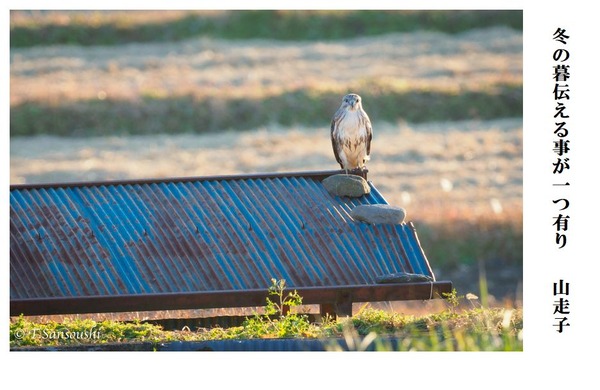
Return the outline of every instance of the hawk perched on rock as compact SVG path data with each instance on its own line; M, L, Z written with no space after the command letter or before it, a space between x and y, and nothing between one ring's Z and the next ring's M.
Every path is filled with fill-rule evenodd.
M370 147L372 136L372 129L370 120L367 114L363 109L361 104L362 100L360 96L352 93L344 96L341 106L336 112L331 123L331 138L334 153L337 161L346 172L351 171L355 171L364 169L365 163L370 157Z

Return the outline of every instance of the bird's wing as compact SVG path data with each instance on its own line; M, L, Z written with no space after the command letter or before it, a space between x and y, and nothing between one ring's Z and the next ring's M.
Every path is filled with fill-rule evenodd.
M337 162L339 163L343 170L343 168L344 168L340 157L338 151L338 141L337 141L335 136L336 120L338 116L336 112L336 114L331 123L331 138L333 151Z
M372 136L372 127L371 122L367 114L365 112L365 116L366 138L366 146L367 156L370 156L370 151Z

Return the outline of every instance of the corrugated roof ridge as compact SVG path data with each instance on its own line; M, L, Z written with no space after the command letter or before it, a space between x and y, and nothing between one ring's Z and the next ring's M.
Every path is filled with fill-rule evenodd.
M115 185L124 185L147 184L184 182L203 181L238 180L264 179L271 178L284 178L295 177L316 178L320 180L332 175L345 173L345 170L325 170L323 171L303 171L281 172L252 173L248 174L241 173L237 174L195 176L143 178L109 180L97 181L84 181L41 183L11 184L9 189L47 188L52 187L89 187ZM366 170L364 173L366 179Z

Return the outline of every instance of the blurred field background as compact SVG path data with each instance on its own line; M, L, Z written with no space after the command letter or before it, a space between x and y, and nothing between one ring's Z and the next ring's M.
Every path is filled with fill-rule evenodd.
M391 204L403 207L416 226L424 249L438 278L453 280L460 295L470 292L487 298L491 305L520 306L522 297L522 110L522 11L117 11L11 11L10 40L10 183L28 183L338 169L329 140L329 123L345 92L359 93L375 129L368 177ZM410 310L410 305L394 305L395 310Z

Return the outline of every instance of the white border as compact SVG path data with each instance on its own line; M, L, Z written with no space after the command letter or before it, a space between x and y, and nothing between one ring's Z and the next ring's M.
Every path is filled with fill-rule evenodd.
M409 386L470 389L519 387L533 381L537 387L592 384L597 382L591 369L598 343L595 300L599 258L595 225L600 215L598 208L597 173L598 124L592 117L598 74L596 70L597 23L589 2L574 0L567 2L481 1L398 1L340 2L310 1L294 4L296 9L524 9L524 261L525 352L521 353L379 353L369 354L277 353L255 354L220 353L202 354L147 354L143 353L99 354L10 353L4 361L2 382L33 387L63 387L75 384L91 388L136 386L171 387L175 385L259 388L274 386L291 388L336 385L352 388L392 386L397 389ZM552 33L557 26L565 27L571 35L569 47L572 53L571 108L572 151L571 228L568 249L557 253L552 244L552 177L546 173L551 160L552 122ZM185 9L196 8L219 9L283 9L282 3L262 1L248 3L236 1L203 2L173 1L167 3L153 2L10 1L2 20L8 21L8 9L83 9L132 9ZM552 282L560 277L572 283L571 327L559 336L552 327ZM4 103L0 109L5 120L4 135L8 139L8 69L2 73ZM2 207L2 238L8 239L8 207ZM8 23L4 23L2 47L8 59ZM6 244L2 282L8 285L8 249ZM8 141L1 145L5 167L9 166ZM8 327L5 323L5 351L8 351ZM8 175L3 171L3 188L8 189ZM2 202L8 203L7 191L3 191ZM7 295L1 306L8 312ZM590 350L591 358L583 353Z

